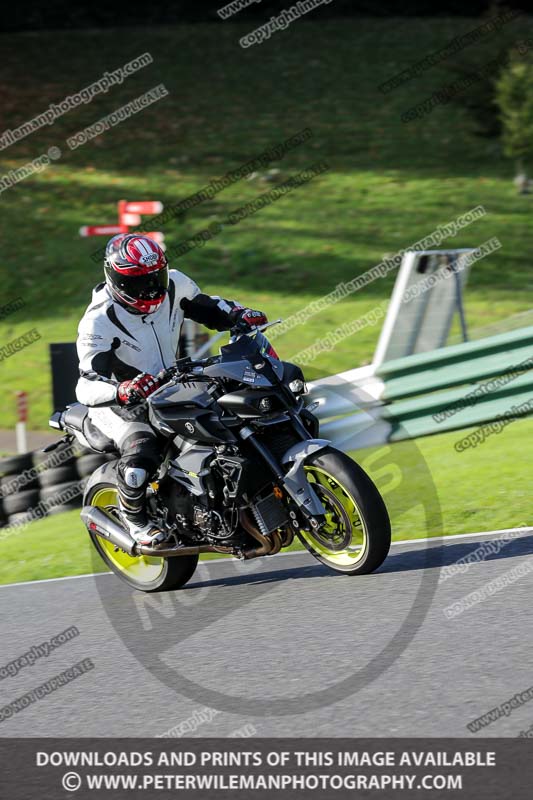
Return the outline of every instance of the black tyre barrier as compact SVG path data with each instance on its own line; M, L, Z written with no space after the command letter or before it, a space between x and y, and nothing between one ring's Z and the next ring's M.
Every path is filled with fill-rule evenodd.
M79 503L81 506L82 494L82 490L80 485L80 481L76 480L53 485L54 486L42 487L39 493L40 499L43 503L50 503L49 512L54 505L75 504ZM57 498L57 503L52 502Z
M39 474L38 480L40 487L47 487L77 480L78 476L76 469L75 462L45 470Z
M33 521L34 517L29 513L22 512L9 515L7 525L10 526L18 526L26 524Z
M31 489L39 488L39 484L37 476L33 474L31 470L24 473L8 475L0 478L0 494L2 498L12 494Z
M9 516L20 513L24 513L35 507L39 502L39 490L35 489L29 489L3 498L3 506L6 514Z
M100 465L116 459L114 455L97 453L75 442L68 444L62 443L54 450L47 452L40 450L32 452L7 456L0 459L0 528L11 525L19 525L48 516L79 509L82 503L83 491L80 483L90 476Z
M28 469L32 469L32 453L24 453L0 458L0 476L4 476L21 473Z
M79 443L75 442L70 444L61 443L57 448L52 451L46 452L40 450L32 452L32 460L33 466L41 470L45 470L69 464L74 465L78 457L88 451L83 447Z

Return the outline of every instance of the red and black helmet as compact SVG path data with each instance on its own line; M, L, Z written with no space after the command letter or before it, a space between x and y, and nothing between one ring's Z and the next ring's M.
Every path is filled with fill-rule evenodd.
M107 285L115 300L134 313L149 314L157 310L164 300L167 292L169 279L168 272L168 262L162 249L156 242L145 235L137 233L115 235L107 244L104 259L104 268Z

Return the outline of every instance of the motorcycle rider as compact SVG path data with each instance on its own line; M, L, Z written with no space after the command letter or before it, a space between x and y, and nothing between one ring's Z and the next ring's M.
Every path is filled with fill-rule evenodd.
M122 518L133 538L140 544L158 546L164 542L166 535L146 517L146 489L160 462L160 449L157 435L148 423L144 410L131 409L161 387L163 370L173 365L177 357L180 331L184 317L216 330L228 330L238 324L244 329L265 323L267 319L264 314L224 299L202 293L194 281L182 272L170 268L162 248L145 234L118 234L107 243L104 260L105 282L95 286L91 301L79 325L77 344L80 372L76 393L78 401L90 407L89 417L99 430L113 440L120 454L117 470L119 503Z

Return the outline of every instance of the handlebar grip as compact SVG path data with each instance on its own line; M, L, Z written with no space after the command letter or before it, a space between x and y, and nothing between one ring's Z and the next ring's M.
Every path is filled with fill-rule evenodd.
M162 383L168 382L179 370L174 366L162 369L156 376L158 380Z

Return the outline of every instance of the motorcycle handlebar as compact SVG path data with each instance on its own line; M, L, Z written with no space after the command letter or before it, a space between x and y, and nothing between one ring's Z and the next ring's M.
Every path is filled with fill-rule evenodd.
M231 337L235 336L244 335L250 336L258 332L262 332L268 328L281 323L283 319L279 318L279 319L267 322L261 325L255 326L250 327L247 323L243 323L234 327L230 331Z
M199 360L196 360L190 356L186 356L177 360L173 366L164 369L159 372L157 377L163 384L168 382L177 376L186 372L188 368L192 368L196 365L209 363L212 357ZM257 332L261 332L272 326L276 325L282 322L282 318L251 327L245 323L244 327L238 325L234 326L229 332L232 340L236 337L244 336L250 336Z

